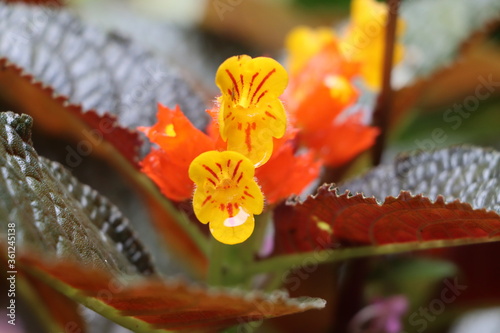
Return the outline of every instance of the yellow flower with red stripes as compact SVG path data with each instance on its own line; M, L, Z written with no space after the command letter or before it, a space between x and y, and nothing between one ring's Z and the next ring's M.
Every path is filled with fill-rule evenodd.
M272 58L259 57L254 59L245 55L229 58L217 70L216 82L222 93L215 107L207 111L214 120L205 133L194 127L179 108L171 109L159 106L158 123L151 127L141 129L159 148L151 151L141 163L141 168L160 188L167 197L175 201L184 201L192 197L193 210L200 223L209 224L210 231L215 239L226 244L238 244L249 238L254 230L255 222L254 215L262 213L264 206L264 192L267 197L267 202L270 206L292 194L298 194L314 179L318 176L320 165L310 153L298 153L295 145L297 129L287 127L287 116L279 98L288 84L288 76L284 68ZM255 179L256 171L260 184Z
M226 244L235 244L243 242L252 234L254 227L254 214L260 214L264 206L264 197L259 187L254 179L255 169L251 161L240 153L229 151L208 151L200 155L193 160L189 169L189 176L196 186L193 198L193 206L195 214L200 222L209 224L212 235L219 241Z
M288 84L288 76L286 70L275 60L265 57L252 58L246 55L242 55L229 58L220 66L216 74L216 83L222 94L219 99L220 107L218 117L219 127L221 138L227 142L227 150L236 151L246 156L257 167L264 164L270 159L273 149L273 138L282 138L285 132L287 121L285 110L279 98Z

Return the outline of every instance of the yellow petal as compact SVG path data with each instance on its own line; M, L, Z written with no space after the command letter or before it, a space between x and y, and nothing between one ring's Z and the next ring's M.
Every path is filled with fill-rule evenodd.
M220 134L222 139L227 142L228 150L234 150L248 157L255 166L260 166L269 159L273 149L273 138L280 138L285 134L287 120L283 106L278 97L283 93L288 81L288 77L284 68L277 62L271 58L261 57L253 59L248 56L244 55L230 58L219 67L216 77L216 82L222 93L218 117Z
M215 239L222 243L231 245L241 243L248 239L253 232L254 228L254 216L251 214L247 214L242 210L240 210L240 215L231 219L234 221L215 221L210 223L210 231ZM238 224L233 226L227 226L232 224Z
M280 101L277 99L263 106L263 112L262 108L254 113L237 113L231 118L226 120L223 132L227 138L227 149L239 152L247 157L257 167L266 163L272 155L273 149L273 138L282 138L286 130L286 116L283 106Z
M214 222L221 223L240 214L242 210L248 214L259 214L263 211L264 198L262 193L254 178L255 168L248 158L243 155L233 151L210 151L202 154L195 158L191 164L189 170L189 177L196 185L195 192L193 198L193 207L196 217L203 223Z
M257 105L261 102L264 103L269 100L277 98L282 94L288 83L288 76L286 71L276 60L266 57L262 57L252 58L246 55L242 55L232 57L223 62L218 69L215 82L221 91L224 101L232 101L236 104L246 107L252 104Z
M388 12L388 7L386 4L372 0L353 0L351 4L351 23L347 30L346 36L342 39L340 47L344 54L347 58L361 63L361 73L368 87L375 90L380 89L384 53L386 24ZM396 43L394 55L394 65L401 61L403 54L403 47L401 43ZM396 36L400 37L404 30L405 21L398 17Z
M321 28L313 29L306 26L300 26L293 29L288 35L286 41L286 47L288 51L288 67L293 75L300 71L308 61L329 43L336 42L336 36L333 30L329 28Z

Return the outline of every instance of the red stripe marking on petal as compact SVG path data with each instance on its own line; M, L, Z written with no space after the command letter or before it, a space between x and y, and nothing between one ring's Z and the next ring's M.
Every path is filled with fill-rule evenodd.
M252 76L252 77L249 87L248 91L248 95L250 95L253 84L255 79L259 74L259 72L258 72L256 73Z
M242 88L242 92L244 88L244 78L242 74L240 74L240 80Z
M238 184L241 180L243 176L243 172L242 171L237 181Z
M240 160L236 165L236 166L233 172L232 179L234 179L235 175L236 175L241 163L244 161L242 160Z
M253 198L255 197L246 191L244 191L244 194L252 198Z
M252 102L255 96L259 91L262 87L264 83L268 80L270 76L276 72L276 70L274 67L263 79L260 83L256 90L252 96L250 103L252 104Z
M220 171L222 171L222 165L220 163L216 163L216 164Z
M224 118L225 119L227 119L232 116L232 111L228 113Z
M274 115L267 111L265 111L265 115L276 120L276 117Z
M215 177L217 181L221 181L220 180L216 173L209 167L205 165L202 165L206 171L207 170L210 173Z
M239 89L237 83L232 73L231 73L227 68L226 71L230 78L233 83L234 90L235 90L238 95L239 98L240 95Z
M224 211L225 209L225 204L223 203L221 203L219 208L220 208L221 211Z
M206 197L202 204L203 207L212 197L211 195L210 195L207 197Z
M261 98L266 94L267 94L268 90L265 90L258 98L256 104L258 104Z
M227 167L230 167L231 163L231 159L228 159L227 163Z
M228 203L227 206L227 210L229 217L233 217L234 215L233 207L232 203Z
M215 181L211 180L213 179L207 178L207 180L211 182L215 187L216 185Z

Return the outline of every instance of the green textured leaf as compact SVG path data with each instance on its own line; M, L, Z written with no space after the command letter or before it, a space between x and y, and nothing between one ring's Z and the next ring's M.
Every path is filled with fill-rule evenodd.
M0 223L3 230L7 230L8 223L14 223L16 232L16 245L19 249L43 253L49 256L72 259L90 266L125 273L135 273L137 265L139 271L150 273L155 270L148 253L128 225L128 221L109 201L87 186L80 184L59 164L39 157L32 146L31 137L32 119L26 115L18 115L11 112L0 113L0 166L1 170L0 185Z

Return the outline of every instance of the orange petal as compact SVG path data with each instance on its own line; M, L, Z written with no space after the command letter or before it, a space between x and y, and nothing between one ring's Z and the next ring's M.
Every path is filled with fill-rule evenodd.
M165 196L174 201L182 201L190 198L193 192L194 186L193 182L188 178L187 166L178 163L162 150L154 149L140 162L141 170L146 175L155 182Z
M312 99L311 95L317 94L317 90L323 85L328 84L332 77L341 78L349 82L355 75L359 75L360 71L359 63L355 62L349 61L342 55L336 44L329 44L316 55L306 64L302 70L292 77L290 85L284 94L288 111L293 115L299 107L304 104L306 99Z
M316 89L312 92L303 98L294 111L294 118L297 126L307 131L321 130L333 122L336 117L346 108L350 105L354 103L358 96L358 92L350 82L346 78L339 76L330 76L323 82L319 82L315 84Z
M213 140L201 131L195 128L178 107L172 110L159 104L158 116L158 121L154 126L147 128L140 128L152 141L160 146L162 150L153 150L141 163L142 170L158 185L163 193L169 198L176 201L180 201L185 200L191 197L193 186L192 182L188 176L188 169L191 162L198 155L206 151L214 149L215 144Z
M312 149L316 150L326 165L334 167L339 166L347 162L372 146L379 132L377 128L364 125L360 122L361 114L356 114L351 116L343 123L334 123L328 128L319 131L301 132L301 140Z
M309 152L304 154L295 155L292 142L287 142L282 146L280 150L275 153L269 162L256 170L256 176L269 204L272 204L288 197L293 194L300 194L305 188L308 185L318 177L320 170L322 164L318 161L314 161L313 153Z

